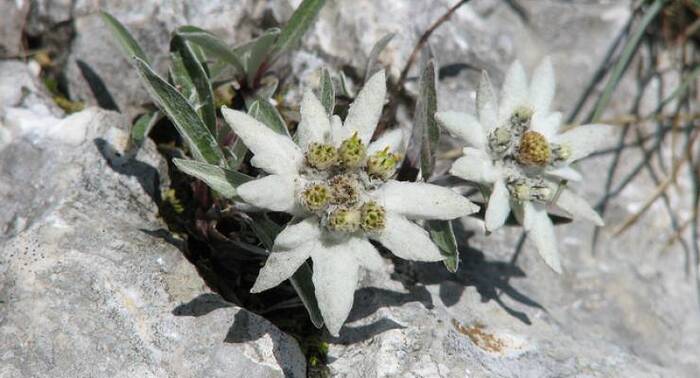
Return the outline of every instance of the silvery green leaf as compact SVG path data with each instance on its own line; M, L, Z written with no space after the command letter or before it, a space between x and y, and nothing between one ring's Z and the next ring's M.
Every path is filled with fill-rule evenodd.
M377 72L381 68L378 61L379 56L396 34L394 33L389 33L376 42L369 54L365 69L364 82L367 82L372 75Z
M173 52L170 54L171 60L171 64L169 68L171 80L176 89L187 99L191 106L196 107L197 101L197 97L194 85L185 67L182 56L179 52Z
M147 113L140 116L133 125L131 131L131 141L132 145L138 148L140 147L148 136L150 132L153 127L161 117L161 114L158 110L153 112Z
M213 92L206 72L201 62L198 58L188 42L184 40L181 36L175 34L171 41L171 49L175 52L180 55L182 67L193 86L196 102L195 106L202 119L212 133L216 132L216 115L213 100Z
M173 163L183 172L199 179L208 185L212 189L221 195L226 198L236 198L236 188L243 183L253 180L254 178L233 170L228 169L202 162L191 160L187 160L174 158Z
M327 68L323 68L321 73L320 88L320 100L324 107L328 115L332 115L335 107L335 89L329 72Z
M278 133L283 135L290 136L289 131L281 115L277 109L266 100L254 100L248 110L248 114L268 127Z
M341 94L346 97L350 98L354 98L355 94L351 84L344 73L341 70L339 76L340 78L341 88Z
M272 98L279 85L279 80L275 77L269 76L264 79L261 87L257 89L255 93L255 97L263 99L267 99Z
M241 58L246 74L246 78L249 85L252 86L256 79L262 64L267 63L270 53L280 33L280 29L276 28L272 28L267 30L261 35L253 40L235 49L235 53Z
M441 253L445 258L443 262L447 270L453 273L457 271L459 264L459 256L456 239L453 230L451 222L444 220L432 220L427 222L426 221L426 226L434 243L437 245Z
M437 81L435 60L430 59L426 64L421 73L419 84L419 92L414 117L414 133L420 133L421 153L420 152L421 172L424 179L428 180L432 174L434 168L435 158L435 153L439 141L440 131L439 127L435 119L435 113L437 110Z
M308 312L311 322L318 328L323 327L323 320L315 294L315 290L312 279L313 272L308 262L304 262L289 280ZM258 237L269 250L272 250L275 238L281 232L282 228L264 216L252 216L253 222L251 227Z
M220 149L215 138L188 102L176 89L161 78L152 70L146 62L135 56L134 64L143 82L151 96L170 119L189 148L195 159L212 164L217 165L224 159L223 153Z
M113 35L117 40L123 52L130 60L132 56L138 57L144 61L149 62L148 58L138 43L123 25L115 18L107 12L101 11L100 14L101 18L110 29Z
M228 151L230 155L228 162L228 166L232 169L238 169L243 162L246 154L248 150L244 143L243 143L242 139L238 138L229 148L228 146Z
M275 58L284 53L292 49L297 47L302 37L314 22L321 9L327 0L303 0L282 30L274 46L273 50L275 54Z
M227 44L214 35L202 29L192 26L183 26L177 29L176 33L189 41L198 45L208 53L217 58L226 62L235 68L236 72L240 74L244 74L245 70L241 60Z

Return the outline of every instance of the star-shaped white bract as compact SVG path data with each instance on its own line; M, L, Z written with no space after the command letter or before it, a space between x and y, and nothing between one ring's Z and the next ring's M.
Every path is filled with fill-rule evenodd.
M386 92L385 74L381 70L368 81L351 106L344 122L337 116L329 116L316 96L310 91L305 92L301 106L301 120L298 126L295 142L286 135L278 134L244 113L226 108L221 109L225 119L254 155L250 163L269 174L237 187L238 195L248 203L262 209L293 214L296 220L286 227L276 238L273 249L251 292L259 292L276 286L288 278L310 257L313 262L313 279L317 300L326 325L331 334L337 335L351 309L361 267L369 269L383 269L382 259L369 239L375 240L401 258L419 261L438 261L444 258L424 229L410 220L423 219L453 219L476 212L478 207L452 190L427 183L399 182L392 179L403 149L403 133L397 129L385 133L374 142L370 142L380 117Z
M602 219L582 198L559 185L561 179L579 181L582 177L578 172L570 167L571 163L588 155L614 134L614 128L608 125L594 124L580 126L565 131L561 130L562 116L560 112L550 112L550 107L555 91L555 79L551 59L545 58L535 71L529 85L523 66L517 61L512 64L508 71L502 88L500 105L486 71L482 76L477 92L476 105L476 117L469 114L448 111L435 114L438 122L454 136L465 142L464 155L454 162L450 170L451 174L479 184L489 196L484 225L488 231L494 231L502 226L512 210L535 243L540 254L548 265L556 271L562 272L552 223L547 214L546 205L553 204L577 218L587 219L598 225L603 225Z

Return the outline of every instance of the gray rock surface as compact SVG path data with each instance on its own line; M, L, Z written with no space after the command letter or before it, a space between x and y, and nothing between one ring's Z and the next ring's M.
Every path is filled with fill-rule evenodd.
M0 58L15 57L19 56L22 51L22 32L29 9L31 3L27 0L8 0L0 2L0 13L2 16L2 23L0 23Z
M700 317L692 256L677 243L668 249L666 242L673 234L671 221L660 200L629 232L613 237L615 228L641 206L658 185L644 167L608 204L603 227L594 246L594 227L580 221L557 228L565 273L558 277L543 264L528 240L518 249L521 231L510 227L485 237L478 221L464 220L460 235L462 267L457 274L449 274L438 264L387 263L384 272L365 275L347 326L331 342L327 367L336 376L494 377L695 377L700 369ZM294 341L257 316L226 304L201 288L202 283L176 249L138 230L160 229L148 192L155 188L155 179L139 183L129 168L110 169L93 144L79 140L101 137L115 145L122 134L111 129L59 132L40 127L63 116L42 102L41 88L29 90L27 96L0 81L0 112L8 145L0 153L0 195L11 200L0 203L1 251L16 251L13 258L0 260L0 347L0 368L19 376L59 359L65 340L77 340L113 351L112 358L94 362L107 371L136 355L133 374L162 376L191 372L206 363L208 376L229 373L234 365L248 373L278 375L286 369L303 375L304 361ZM475 0L458 10L431 38L431 46L441 65L458 68L465 63L487 69L498 86L510 62L517 57L531 70L544 54L552 54L558 80L555 108L569 112L610 45L631 14L629 1L522 1L526 14L518 14L503 0ZM349 65L361 73L371 45L389 31L398 34L380 58L395 78L410 54L418 34L455 2L449 0L388 2L357 0L351 2L329 1L301 49L289 59L295 76L303 85L315 84L319 65ZM267 16L286 21L296 1L255 2L154 1L136 8L130 0L102 3L134 33L163 73L170 30L187 22L212 30L234 43L247 40ZM99 104L85 79L86 67L102 78L119 108L130 118L149 99L101 23L95 2L78 0L68 7L76 33L66 71L72 95ZM455 69L440 85L440 110L472 110L479 70ZM592 203L600 203L605 194L612 153L585 160L579 167L587 179L574 187ZM631 73L622 82L609 107L608 115L628 114L638 88ZM681 179L669 199L680 219L687 219L692 208L690 183ZM613 190L642 160L641 150L629 147L622 153L612 181ZM65 13L41 11L49 5L32 9L32 30L48 30ZM671 75L648 90L641 102L643 109L652 109L658 100L656 86L665 85L672 89L679 80ZM47 258L22 254L37 244L31 240L42 240ZM75 330L57 309L80 318L86 326ZM117 116L91 109L79 116L112 119ZM150 167L159 166L158 158L145 152L139 159ZM55 303L61 298L75 298L76 307L68 310ZM0 63L15 75L22 76L23 64ZM75 279L87 290L76 294L66 279ZM15 334L35 343L23 348L15 346ZM11 302L15 291L36 299ZM6 341L6 324L13 324L11 341ZM93 329L97 323L115 327L110 331ZM71 339L55 330L66 326ZM39 181L25 172L38 172ZM400 111L401 123L410 117ZM186 343L197 347L177 349ZM85 314L97 314L99 322Z
M225 377L246 375L266 377L305 377L305 359L296 341L262 318L230 304L208 291L194 268L179 250L181 240L171 238L159 219L152 196L157 195L164 163L153 144L147 144L134 160L125 160L120 153L126 147L128 119L116 113L92 108L48 124L29 123L31 109L10 108L1 122L8 125L24 124L42 128L17 130L12 125L11 139L0 151L0 275L0 377L75 377L96 376L123 377ZM43 122L47 121L45 115L35 114ZM19 78L0 77L1 82Z

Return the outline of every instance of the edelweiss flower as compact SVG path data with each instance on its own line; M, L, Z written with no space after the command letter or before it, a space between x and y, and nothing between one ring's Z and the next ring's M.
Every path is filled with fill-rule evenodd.
M555 81L552 63L547 57L535 70L532 81L529 85L522 65L517 61L512 64L506 76L502 90L500 107L486 71L483 75L477 91L476 106L477 116L455 112L439 112L435 115L439 123L453 135L463 140L467 145L463 151L464 155L454 162L450 171L454 175L480 184L489 197L485 218L486 230L491 231L501 228L512 209L516 217L533 239L540 254L548 265L556 271L562 272L552 223L547 214L546 206L553 203L576 218L584 218L600 226L603 222L599 215L581 198L558 184L561 179L580 181L582 176L568 165L590 154L604 141L613 135L614 130L611 126L599 124L584 125L565 131L561 130L561 113L549 111L555 90Z
M309 90L305 93L301 106L301 117L295 143L289 137L276 133L244 113L224 108L222 112L226 120L253 153L252 164L270 174L237 187L239 196L250 204L265 209L293 214L302 220L286 227L276 238L273 250L251 291L258 292L274 287L291 276L308 257L313 261L313 279L316 295L325 323L331 334L337 335L351 309L361 266L370 269L381 269L383 261L369 239L376 240L401 258L420 261L437 261L443 258L425 230L408 219L453 219L475 212L478 207L450 189L424 183L399 182L390 179L399 163L403 136L400 130L389 131L373 143L369 143L380 117L386 90L384 72L379 72L369 80L352 105L344 122L337 116L329 117L319 100Z

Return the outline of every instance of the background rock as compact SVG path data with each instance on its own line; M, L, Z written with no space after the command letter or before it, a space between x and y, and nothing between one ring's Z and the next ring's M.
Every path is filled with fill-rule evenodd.
M157 218L158 210L152 197L159 195L163 162L152 143L147 144L135 160L125 160L121 154L128 136L125 131L129 121L117 113L91 108L35 130L18 130L0 154L0 273L0 377L66 377L89 376L138 377L154 376L221 377L245 373L265 377L305 377L305 359L296 341L262 318L224 301L219 296L209 292L193 267L178 249L183 242L172 237ZM18 114L15 107L2 121L15 125L17 116L28 117L27 113Z
M348 323L338 339L331 339L327 368L337 376L544 377L572 376L695 377L700 369L700 318L693 255L678 242L669 248L665 243L673 234L672 219L659 200L635 227L615 238L612 231L643 204L656 187L653 172L664 177L660 161L640 168L644 152L633 146L623 150L613 171L614 154L607 152L585 160L579 166L587 181L572 186L592 203L599 204L613 191L604 216L608 226L601 229L594 244L594 227L580 221L557 228L565 273L559 277L547 268L518 228L507 228L486 237L478 221L462 220L460 243L462 266L457 274L448 274L440 264L416 264L387 260L384 274L366 274ZM0 375L29 375L48 365L65 374L76 372L56 361L80 361L83 356L67 351L67 342L100 345L109 357L94 363L108 375L136 355L130 375L224 375L231 370L273 375L285 372L304 374L304 359L294 341L261 318L227 304L201 288L201 281L175 248L161 241L155 206L149 196L158 185L151 169L162 164L151 148L142 153L136 166L108 164L92 140L103 137L102 152L119 163L119 157L103 149L124 136L117 128L54 130L63 114L45 103L47 99L23 63L1 62L0 72L11 72L27 91L0 80L0 116L6 140L0 159L0 213L2 262L0 268L0 351ZM444 69L439 92L440 110L472 111L480 69L487 69L495 85L500 85L510 61L519 58L530 72L545 54L552 55L558 79L554 108L569 113L631 13L630 1L520 1L524 9L510 7L508 1L474 0L461 8L431 37L431 49ZM350 2L329 0L299 51L287 57L295 88L316 84L320 65L361 75L371 46L388 32L398 33L380 57L395 81L421 32L456 2L447 0L386 2L359 0ZM40 34L68 21L75 32L64 71L72 97L107 107L117 107L130 119L150 99L97 16L98 2L81 1L32 2L28 29ZM169 33L177 26L190 23L213 31L233 44L245 41L264 28L287 20L298 1L257 2L155 1L137 5L129 0L101 4L132 31L162 74L166 68ZM611 117L629 113L639 91L633 68L620 83L606 114ZM653 81L640 100L642 113L654 109L664 90L667 95L679 82L672 70ZM668 197L676 217L686 220L692 208L692 183L683 175ZM61 122L62 126L128 123L117 115L92 109ZM96 98L85 76L99 76L114 99ZM635 142L635 128L609 145ZM64 313L73 314L86 325L75 329ZM652 59L642 52L631 67L643 66ZM668 139L660 147L662 159L671 159ZM399 121L406 127L411 113L401 108ZM30 255L38 240L46 257ZM644 135L656 132L648 125L635 125ZM620 185L633 172L639 172L628 185ZM287 96L293 100L301 91L293 89ZM31 344L15 344L17 340L39 340ZM444 149L454 145L444 137Z

